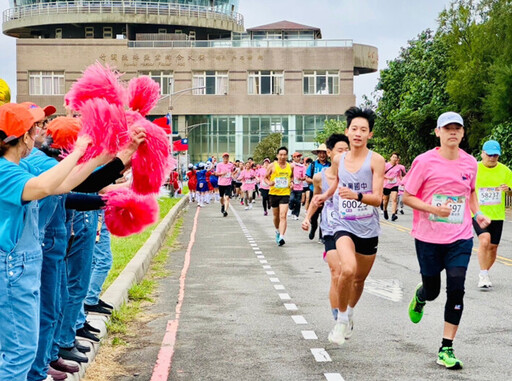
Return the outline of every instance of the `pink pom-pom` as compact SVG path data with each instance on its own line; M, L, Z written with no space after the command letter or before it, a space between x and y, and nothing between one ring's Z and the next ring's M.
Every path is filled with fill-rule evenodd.
M127 188L121 188L114 191L109 192L103 197L106 201L105 214L105 222L110 232L115 235L122 237L141 232L148 226L156 222L159 216L159 206L154 196L139 195Z
M139 112L142 116L146 116L157 104L160 98L160 88L159 84L147 76L135 77L129 81L128 88L129 107L133 110Z
M86 101L82 108L82 128L79 134L81 135L85 134L90 136L92 140L92 144L87 149L80 162L84 162L105 152L115 155L118 151L126 146L130 141L125 111L122 107L116 104L111 104L105 99L96 98Z
M170 171L169 168L170 163L169 158L169 143L166 135L162 128L143 118L136 121L130 128L141 127L145 129L146 135L146 139L144 143L140 144L136 152L132 158L132 172L133 178L132 189L139 194L143 194L158 193L160 188Z
M121 106L126 102L126 90L119 80L121 74L112 70L107 64L104 68L98 61L94 64L89 66L84 72L81 78L76 81L65 96L65 102L66 106L75 111L80 111L86 101L95 98L101 98L106 100L111 104L115 104Z

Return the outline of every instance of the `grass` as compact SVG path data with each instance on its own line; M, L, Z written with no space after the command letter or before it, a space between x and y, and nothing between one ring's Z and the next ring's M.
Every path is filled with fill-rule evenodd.
M178 198L163 198L159 200L160 212L159 221L142 232L137 234L126 237L112 237L111 241L111 245L113 257L113 264L108 276L103 286L103 290L106 290L119 275L129 262L143 245L161 220L165 217L172 207L181 200Z
M107 323L107 329L109 334L112 338L111 342L113 346L127 345L126 336L129 329L129 324L134 321L141 312L144 304L153 303L154 299L152 297L156 284L156 280L167 276L171 273L165 269L165 265L172 250L178 246L177 239L183 224L183 218L179 218L174 224L171 230L162 246L151 262L150 269L145 278L140 282L132 286L128 292L128 302L123 304L118 310L114 310L110 319Z

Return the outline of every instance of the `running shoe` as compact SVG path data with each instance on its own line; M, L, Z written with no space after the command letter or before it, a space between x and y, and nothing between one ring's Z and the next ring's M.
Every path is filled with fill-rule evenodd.
M292 210L288 210L287 215L287 217L290 217L292 212L290 211Z
M487 275L483 275L479 274L478 288L483 289L488 289L492 288L492 283L488 274Z
M340 346L344 344L345 340L345 337L347 329L347 325L348 324L344 323L337 322L331 332L329 333L328 338L329 342L334 343Z
M397 214L392 214L392 218L391 219L392 221L396 221L398 218Z
M280 237L278 244L278 246L283 246L285 244L285 240L284 239Z
M225 210L223 213L224 218L225 217L229 216L228 215L228 214Z
M268 212L266 211L264 211L264 216L267 216L268 214Z
M350 339L352 337L354 324L353 323L353 317L349 317L349 321L345 334L345 339Z
M223 204L221 207L221 213L224 213L225 211L225 207Z
M246 210L249 210L249 207L247 206L246 205L244 209Z
M420 322L422 318L423 314L423 310L426 303L425 302L421 302L419 301L417 296L417 292L422 285L422 283L419 283L415 290L413 297L409 305L409 309L408 309L410 320L415 324Z
M293 215L293 220L295 220L295 221L299 219L299 217L295 215Z
M250 204L249 205L249 209L252 209L253 207L252 203Z
M277 230L275 233L275 239L277 244L279 244L280 238L280 234Z
M402 208L400 211L400 214L404 215L404 212Z
M385 219L388 220L389 218L389 216L387 210L384 210L383 213Z
M456 358L453 351L453 347L442 347L438 354L437 364L442 365L449 369L462 369L463 367L463 362Z

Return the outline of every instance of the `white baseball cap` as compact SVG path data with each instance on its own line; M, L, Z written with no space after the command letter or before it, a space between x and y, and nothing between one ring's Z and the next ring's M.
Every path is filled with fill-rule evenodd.
M458 124L464 127L464 123L462 118L458 113L450 111L451 112L446 112L442 114L438 117L437 124L437 128L445 127L446 125L454 123Z

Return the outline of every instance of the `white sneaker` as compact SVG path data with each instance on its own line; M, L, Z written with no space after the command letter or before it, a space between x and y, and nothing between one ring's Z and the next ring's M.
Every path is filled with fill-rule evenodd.
M329 342L334 343L340 346L343 345L345 341L345 337L347 329L347 325L348 324L344 323L337 322L332 330L329 334L328 338Z
M484 289L488 289L493 287L488 274L487 275L483 275L479 274L478 288Z
M345 333L345 339L350 339L353 333L353 318L349 318L349 322Z
M287 213L287 216L290 217L291 216L291 212L290 209Z
M300 218L295 215L293 215L293 220L297 220Z
M248 210L250 208L247 206L245 206L245 210Z
M250 204L249 205L249 209L252 209L253 207L252 203Z

